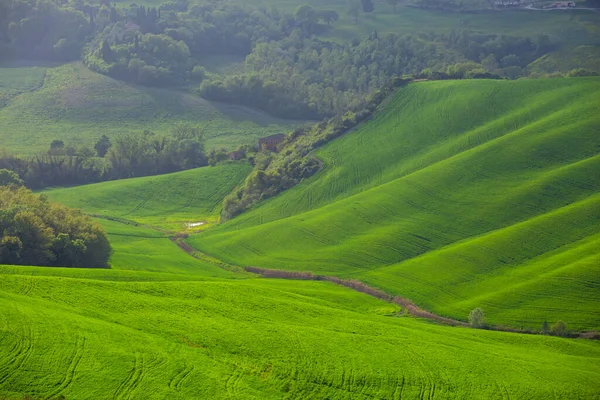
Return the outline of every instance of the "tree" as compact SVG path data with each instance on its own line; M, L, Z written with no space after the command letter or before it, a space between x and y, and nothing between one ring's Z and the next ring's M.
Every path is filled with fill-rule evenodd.
M388 4L390 4L393 8L394 13L396 13L397 5L398 3L399 5L400 0L386 0Z
M62 205L50 203L44 195L36 195L24 187L4 186L0 188L0 264L11 264L41 266L92 267L106 267L111 253L111 249L106 233L100 224L78 210L72 210Z
M363 12L368 13L373 12L375 8L373 1L374 0L361 0L362 4Z
M50 149L53 150L64 149L65 145L63 141L61 140L56 139L52 141L50 145Z
M552 326L550 331L552 335L559 336L566 336L567 334L566 324L561 320L559 320Z
M0 186L12 186L10 185L18 186L22 186L24 182L20 179L19 175L12 171L5 169L0 169Z
M545 319L542 325L542 334L546 335L548 334L550 330L549 329L549 325L547 321Z
M326 24L330 25L335 22L339 19L339 14L336 12L332 10L320 10L318 13L320 19L324 21Z
M49 155L64 155L65 149L65 143L61 140L56 139L51 142L48 152Z
M318 23L319 16L316 10L312 6L308 5L301 5L296 9L295 13L295 17L298 22L304 29L308 33L312 33L315 27Z
M481 328L486 326L486 322L485 317L483 312L480 308L476 308L470 312L469 317L469 322L473 328Z
M95 145L94 148L96 150L96 154L100 157L102 158L106 155L108 151L112 146L112 144L110 140L106 135L102 135L102 136Z

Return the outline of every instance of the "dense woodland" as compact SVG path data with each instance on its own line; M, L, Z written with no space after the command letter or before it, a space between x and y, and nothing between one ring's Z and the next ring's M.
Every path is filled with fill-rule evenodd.
M106 267L111 253L111 248L104 229L81 211L73 210L61 205L48 202L44 195L38 196L21 186L22 181L13 173L0 169L0 264L61 266L74 267Z
M155 7L115 5L108 2L92 5L80 0L58 3L45 0L3 0L0 13L0 58L30 58L68 61L82 59L90 69L116 78L143 85L192 88L207 99L250 105L282 117L310 119L328 118L354 107L368 94L383 86L394 77L408 74L432 79L493 78L517 78L526 74L525 66L555 48L546 35L528 38L477 34L465 29L444 34L422 33L404 36L374 32L367 38L342 44L317 39L315 35L332 28L340 18L358 18L361 13L370 13L377 4L369 1L351 1L346 15L301 4L293 15L281 12L274 8L242 6L231 1L171 2ZM235 55L245 58L245 72L226 76L207 73L202 65L202 58L212 55Z

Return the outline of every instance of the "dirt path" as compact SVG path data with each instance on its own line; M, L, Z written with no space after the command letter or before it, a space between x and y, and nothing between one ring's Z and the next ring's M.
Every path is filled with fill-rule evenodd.
M310 272L303 272L279 270L266 269L255 267L238 267L229 265L219 261L217 265L227 270L239 270L259 275L265 278L276 279L302 280L323 281L331 282L399 306L406 310L409 314L419 318L424 318L445 325L452 326L469 327L470 325L463 321L456 320L438 315L417 306L409 299L391 295L379 289L370 286L358 280L351 280L330 276L316 275ZM199 257L200 252L185 242L186 235L180 235L176 236L171 236L170 240L174 243L182 250L196 259L205 260L205 257ZM487 329L497 331L525 334L531 334L540 335L538 331L506 327L502 326L488 326ZM572 332L569 337L576 338L600 340L600 332L591 331L587 332ZM206 256L207 259L212 257Z

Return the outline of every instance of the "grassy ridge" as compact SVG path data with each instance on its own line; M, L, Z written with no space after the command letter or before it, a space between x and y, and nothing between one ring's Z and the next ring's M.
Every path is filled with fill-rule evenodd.
M198 97L172 90L132 86L92 72L79 63L51 67L12 68L0 66L0 96L7 98L4 102L0 99L0 122L3 134L2 146L13 152L27 154L47 150L52 139L60 139L77 147L84 146L92 147L102 134L113 136L129 131L140 132L146 129L167 134L175 123L198 124L204 129L208 147L219 147L234 148L242 144L254 144L257 138L289 130L300 122L277 119L261 112L244 107L209 102ZM13 82L5 89L6 82Z
M189 241L200 250L233 263L280 269L305 270L358 278L393 293L408 297L437 313L464 320L473 307L483 306L491 323L538 328L543 320L564 319L572 329L600 329L598 263L597 236L600 232L599 207L600 177L596 172L600 166L597 103L600 93L600 79L588 78L505 82L491 81L431 82L414 84L400 91L375 119L316 153L326 165L320 174L241 217Z
M355 399L380 398L416 398L424 394L433 399L445 399L526 397L532 399L594 398L600 359L599 343L435 326L409 318L391 317L397 309L387 304L327 283L260 280L220 281L117 282L109 280L73 278L71 270L50 270L47 277L42 269L17 269L0 266L0 377L0 396L95 398L131 397L148 399L169 398L303 399L308 398Z
M528 70L535 73L548 73L561 72L565 73L576 68L585 68L600 73L600 46L586 45L588 46L567 46L558 50L545 55L532 63L528 66Z
M186 223L205 222L204 228L217 222L222 200L236 186L240 184L252 168L247 164L226 164L213 167L206 167L172 174L107 182L79 187L51 190L46 192L52 200L76 208L80 208L91 214L129 220L139 223L177 230L184 230Z

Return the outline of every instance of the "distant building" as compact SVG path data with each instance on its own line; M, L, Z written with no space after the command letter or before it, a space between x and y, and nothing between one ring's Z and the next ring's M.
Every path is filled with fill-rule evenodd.
M230 160L239 160L244 158L245 156L245 154L241 151L237 151L237 150L228 154Z
M258 146L260 150L265 149L271 151L275 151L277 150L277 146L283 142L286 138L286 134L276 134L263 138L259 139Z

